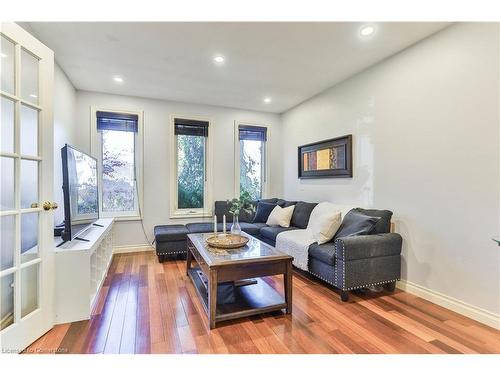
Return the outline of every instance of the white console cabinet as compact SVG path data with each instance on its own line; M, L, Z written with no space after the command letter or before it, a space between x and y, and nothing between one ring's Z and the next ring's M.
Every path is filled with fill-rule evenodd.
M113 219L101 219L95 223L103 226L91 226L83 233L78 236L90 242L75 240L56 247L61 242L61 238L55 238L54 244L55 260L55 323L58 324L89 319L92 310L112 259L112 237Z

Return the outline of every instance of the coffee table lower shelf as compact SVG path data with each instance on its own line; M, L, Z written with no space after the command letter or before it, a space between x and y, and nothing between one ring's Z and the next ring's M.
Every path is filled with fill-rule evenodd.
M215 321L218 322L271 312L286 309L287 305L283 296L268 284L261 278L255 278L256 283L235 288L235 303L217 304ZM206 313L208 314L208 292L206 287L198 275L200 268L196 267L188 270L189 275L201 300Z

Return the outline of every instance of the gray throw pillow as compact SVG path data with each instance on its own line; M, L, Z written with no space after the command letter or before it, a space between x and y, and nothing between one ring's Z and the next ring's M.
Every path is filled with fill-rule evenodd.
M335 235L334 239L353 236L364 235L370 234L380 219L379 217L368 216L360 213L353 209L348 212L345 216L339 229Z
M276 203L270 203L259 201L257 205L257 207L255 215L253 219L253 223L266 223L267 220L270 214L276 206Z
M299 201L295 204L295 208L293 214L290 225L302 229L306 229L309 221L310 216L313 210L317 203L311 203Z

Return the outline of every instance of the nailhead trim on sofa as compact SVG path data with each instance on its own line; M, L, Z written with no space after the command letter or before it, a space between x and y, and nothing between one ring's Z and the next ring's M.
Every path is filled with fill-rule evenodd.
M181 254L185 254L188 252L186 251L176 251L174 252L158 253L156 254L159 255L166 255Z
M392 279L394 280L389 280L380 282L367 284L353 287L345 289L344 288L340 288L341 290L346 291L354 290L376 285L384 284L400 280L401 279ZM310 271L308 271L309 273L323 281L335 287L337 287L334 282L333 282L322 277Z
M343 290L347 291L356 289L365 288L371 286L377 285L384 284L400 280L401 279L392 279L394 280L389 280L380 282L372 283L364 285L352 287L351 288L343 289Z
M335 283L332 281L325 279L322 277L310 271L308 271L309 273L323 281L328 283L329 284L333 286L335 286Z
M342 247L342 256L343 278L342 283L341 290L346 291L364 288L377 285L384 284L400 280L401 279L395 279L379 282L366 284L352 287L348 288L345 288L345 246L344 242L340 239L336 239L335 244L336 254L338 254L337 250L338 250L337 246L339 243ZM337 268L338 267L335 267L335 279L338 285ZM329 281L323 279L317 275L313 274L315 276L323 280L328 282ZM334 284L331 285L335 286Z
M338 244L340 243L342 247L342 263L343 271L342 290L345 290L345 248L344 243L341 239L337 239L335 242L335 249L337 260L338 258ZM337 285L339 284L337 268L337 266L338 260L335 265L335 278Z

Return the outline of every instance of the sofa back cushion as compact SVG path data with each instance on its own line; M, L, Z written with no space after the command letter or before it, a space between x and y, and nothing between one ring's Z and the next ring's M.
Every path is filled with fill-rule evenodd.
M256 212L254 217L253 220L254 223L266 223L270 214L273 210L276 205L275 203L269 203L260 201L257 204Z
M277 198L268 198L264 199L261 199L256 202L256 203L260 202L271 203L277 204L277 203L279 199Z
M240 212L239 219L240 222L253 223L253 222L255 215L255 211L250 213L247 212L243 210ZM255 210L257 202L253 202L255 203L252 203L254 207Z
M296 205L297 201L289 201L282 199L278 199L276 203L278 205L283 208L288 207L294 205Z
M233 220L233 216L229 211L231 204L226 201L215 201L215 209L214 213L217 217L217 222L222 222L223 220L223 215L226 215L226 222L230 222Z
M354 211L362 214L367 216L376 217L380 218L373 229L370 234L375 234L388 233L390 232L391 220L393 212L387 210L371 209L355 208Z
M343 218L342 223L340 227L335 235L335 239L344 237L348 237L362 235L366 235L371 234L380 218L371 216L365 215L359 212L355 209L353 209Z
M302 229L306 229L308 224L311 213L314 208L318 203L311 203L299 201L295 204L295 208L291 220L290 225Z
M231 208L231 203L226 201L215 201L215 209L214 213L217 217L218 222L223 222L223 215L226 215L226 222L232 222L234 216L229 212L230 206ZM239 216L239 222L245 222L252 223L255 213L248 213L242 210ZM256 202L252 202L254 206L256 206Z

